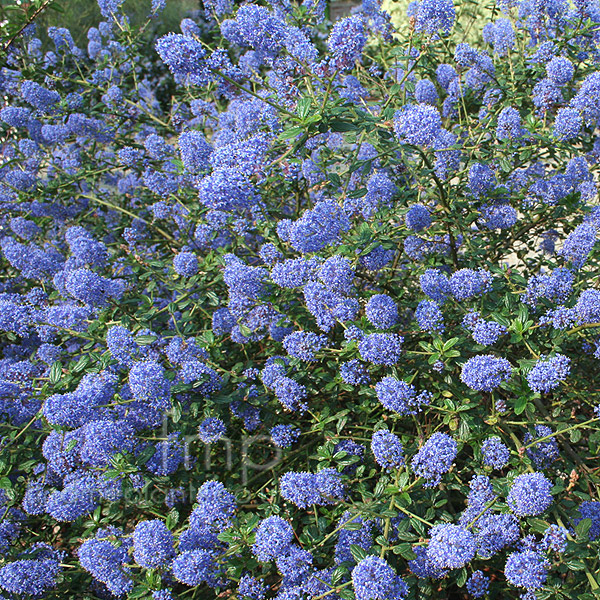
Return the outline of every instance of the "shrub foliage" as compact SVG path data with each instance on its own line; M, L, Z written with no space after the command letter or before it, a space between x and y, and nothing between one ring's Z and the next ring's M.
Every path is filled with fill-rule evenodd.
M397 600L435 598L597 598L600 525L598 493L600 310L597 185L600 106L600 7L595 0L500 0L488 8L481 32L468 3L437 0L414 1L398 31L376 0L365 0L351 15L329 24L324 0L245 2L211 0L181 22L181 32L154 36L164 2L154 0L146 22L133 28L119 0L98 0L103 21L88 30L88 48L78 47L66 28L3 23L11 35L0 76L0 210L2 277L0 283L0 504L0 587L5 598L185 598Z

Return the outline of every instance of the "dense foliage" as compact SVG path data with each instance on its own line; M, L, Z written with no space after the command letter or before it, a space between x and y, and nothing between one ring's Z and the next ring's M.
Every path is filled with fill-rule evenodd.
M205 0L203 10L181 21L181 33L152 36L165 1L154 0L146 23L134 29L117 0L98 0L104 21L89 30L87 48L78 48L67 28L3 25L13 34L0 75L0 249L0 411L0 598L185 598L398 600L440 598L599 598L600 318L598 167L600 156L600 4L595 0L501 0L490 6L476 46L468 3L437 0L413 2L399 32L376 0L365 0L350 16L329 24L324 0L249 2Z

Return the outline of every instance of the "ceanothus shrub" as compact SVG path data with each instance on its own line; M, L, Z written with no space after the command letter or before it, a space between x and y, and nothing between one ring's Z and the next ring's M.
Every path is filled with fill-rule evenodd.
M600 333L598 165L600 158L600 6L597 2L498 0L497 5L419 0L392 20L377 0L366 0L345 17L329 23L326 1L208 1L181 21L181 31L156 35L164 0L153 0L146 24L134 29L119 0L98 0L103 20L87 31L87 47L79 47L68 29L15 20L0 25L8 34L0 67L0 349L0 593L1 597L304 600L396 600L429 598L596 598L600 528L598 488Z

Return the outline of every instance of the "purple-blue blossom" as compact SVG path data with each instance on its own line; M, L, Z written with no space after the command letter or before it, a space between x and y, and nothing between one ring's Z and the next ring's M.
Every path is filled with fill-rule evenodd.
M432 396L430 392L425 391L418 393L414 386L396 378L388 376L377 383L375 387L378 399L384 407L401 415L415 414L420 411L422 406L430 403Z
M404 600L408 593L408 587L392 568L384 559L374 556L367 556L356 565L352 571L352 584L357 600Z
M455 440L450 436L442 432L436 432L430 437L414 456L411 462L411 466L415 473L426 480L424 487L433 487L440 483L442 475L450 470L456 457L458 448Z
M513 368L508 360L490 354L488 355L479 355L471 358L462 366L461 378L462 382L472 389L478 391L492 391L511 378L513 372Z
M527 374L527 381L531 389L535 392L546 393L558 387L561 381L564 381L570 373L570 368L571 359L561 354L557 354L549 358L543 354Z
M507 499L507 503L513 513L520 517L529 516L536 516L544 512L552 504L552 496L550 492L552 487L552 483L544 474L537 472L518 475L512 483Z
M385 294L378 294L369 298L365 308L365 313L367 318L371 324L379 329L388 329L395 325L398 319L398 309L396 304L392 298Z
M510 452L508 448L501 440L498 436L491 436L482 442L481 450L484 464L492 467L495 469L502 469L507 465L510 457Z
M394 434L388 430L382 429L373 434L371 442L371 449L374 455L376 462L386 470L396 469L404 465L403 447L399 438Z
M547 578L547 574L550 564L542 553L532 550L526 550L519 552L513 552L508 556L505 567L505 574L507 579L512 585L530 590L536 590L542 587L545 583Z
M430 560L435 563L438 567L450 569L460 568L468 563L474 558L476 550L476 546L474 537L471 532L467 529L457 525L447 524L440 524L433 527L430 532L430 539L427 548L427 555Z
M359 343L359 350L361 358L365 361L378 365L383 365L390 366L398 362L401 353L403 337L396 334L389 334L373 333L365 336Z

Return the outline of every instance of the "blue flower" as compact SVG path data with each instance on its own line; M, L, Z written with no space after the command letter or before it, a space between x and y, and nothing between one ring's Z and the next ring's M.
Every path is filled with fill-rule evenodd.
M166 567L170 561L175 555L173 535L161 520L155 519L154 520L142 521L136 525L133 536L133 555L136 562L141 566L150 569L155 569L161 567Z
M422 300L418 305L415 313L415 317L421 329L431 333L442 333L445 329L443 314L437 302L430 300Z
M266 593L266 588L263 582L248 574L241 576L237 590L237 596L242 600L263 600Z
M469 190L474 196L479 197L487 195L496 185L496 175L488 165L479 163L475 163L469 168L468 179Z
M567 58L560 56L556 56L549 61L546 65L546 71L549 79L558 85L565 85L573 78L574 72L574 67L572 62Z
M160 57L167 65L173 74L176 76L189 79L191 83L198 85L202 85L207 83L209 79L204 59L207 54L200 41L194 39L180 34L171 33L158 39L156 43L156 49Z
M351 551L351 545L357 545L367 552L373 544L373 537L371 532L373 524L373 521L366 521L359 517L351 519L351 511L345 511L339 519L339 526L345 525L353 528L349 529L345 527L341 529L335 549L335 560L337 564L344 562L356 562ZM356 525L361 525L357 529Z
M353 359L351 360L340 364L340 376L343 381L351 385L360 385L370 383L370 375L366 366L357 359Z
M491 289L491 274L487 271L481 269L477 271L470 269L461 269L452 274L449 280L449 287L451 292L455 299L460 301L464 300L468 300L475 297L480 296Z
M384 469L389 470L396 469L404 465L403 448L399 437L389 431L381 429L373 434L371 442L371 448L377 463L381 465Z
M437 105L439 98L435 85L430 79L420 79L415 85L415 98L418 103L425 103L433 106Z
M416 12L416 26L417 30L429 34L434 34L441 33L445 35L449 34L455 21L456 13L453 0L421 0L417 3Z
M358 15L342 18L334 24L327 42L329 50L332 56L332 62L337 69L345 70L352 67L356 61L360 59L364 47L367 41L367 33L364 19Z
M553 483L541 473L536 472L534 473L528 473L517 476L513 482L507 497L507 503L512 512L521 517L528 516L536 516L544 512L552 504L552 496L550 492Z
M220 531L225 529L230 526L235 516L236 506L235 496L229 492L221 482L217 481L207 481L199 488L196 498L198 505L194 510L189 523L213 527Z
M413 458L411 462L411 466L417 475L426 479L425 487L432 487L440 483L442 474L449 471L457 454L457 442L450 436L441 432L436 432L429 438Z
M443 304L447 298L452 294L452 292L448 278L445 273L437 269L427 269L420 277L420 283L422 291L433 300L439 304Z
M467 591L475 598L480 598L484 596L488 593L490 580L489 577L485 576L481 570L475 570L472 574L467 581L466 584Z
M423 204L414 204L408 211L405 216L406 227L414 232L418 232L429 227L432 221L430 212Z
M195 587L202 583L207 583L209 586L216 587L218 572L213 554L203 549L196 549L181 553L172 561L172 573L174 578L178 581L191 587Z
M271 516L261 521L258 526L255 533L255 542L252 548L252 551L259 561L266 562L275 558L280 554L285 551L292 541L294 536L293 530L290 524L282 518L278 516Z
M503 140L518 139L522 137L523 133L523 129L521 123L521 117L518 110L512 107L508 106L503 108L498 117L496 133L498 140Z
M594 222L590 221L581 224L574 229L567 237L562 247L559 252L565 259L570 261L576 269L580 269L585 263L595 244L598 231L598 227Z
M123 545L117 548L108 540L90 539L83 542L78 552L79 561L82 567L93 575L93 577L102 583L116 596L121 596L132 590L133 584L128 567L125 565L128 561L127 546Z
M524 437L523 443L527 446L532 445L526 449L527 454L536 468L541 469L549 467L559 456L559 452L558 443L555 437L550 437L546 440L535 443L536 439L554 435L550 427L540 425L535 425L535 437L528 432Z
M401 380L388 376L377 383L375 387L378 399L384 407L402 415L415 414L420 411L423 405L430 404L432 394L426 391L417 394L415 387Z
M6 563L0 570L0 587L7 591L20 597L27 596L38 597L44 595L49 591L56 586L58 576L62 570L58 560L48 558L39 560L20 560Z
M328 340L326 336L304 331L298 331L289 334L283 340L283 345L290 356L294 357L307 362L312 362L317 360L315 354L328 344Z
M453 569L462 567L467 564L474 558L476 550L475 540L471 532L460 526L449 524L441 524L433 527L430 532L430 540L427 549L427 555L431 561L441 568Z
M515 586L522 587L528 590L536 590L542 587L546 581L547 577L547 571L550 565L548 560L539 552L531 550L526 550L521 552L514 552L509 555L506 562L505 570L505 574L508 581Z
M214 443L221 439L226 434L226 427L221 419L214 417L210 417L203 420L198 427L198 433L200 440L206 444Z
M352 571L352 582L357 600L404 600L408 593L408 588L402 579L398 577L392 568L386 561L381 558L373 556L367 556L358 563Z
M288 472L280 477L280 491L282 497L302 509L306 508L313 504L322 505L333 504L337 501L343 499L345 492L341 476L334 468L326 468L314 474L307 472Z
M502 469L507 465L510 457L510 452L506 445L496 435L488 438L482 443L481 450L484 464L492 467L496 469Z
M282 448L288 448L297 440L300 434L300 430L296 427L292 425L285 425L281 424L273 427L270 431L271 436L274 444Z
M129 373L129 385L133 396L138 400L147 402L158 409L165 410L170 407L171 388L170 382L166 379L163 367L154 361L135 362Z
M417 146L422 146L431 147L435 139L442 130L441 116L436 108L427 104L420 104L416 105L408 104L394 114L394 130L400 142Z
M565 380L569 374L570 370L570 359L562 354L556 354L555 356L549 357L542 355L527 375L527 381L531 389L535 392L548 392L559 386L560 382Z
M197 273L199 269L198 259L193 252L185 251L181 251L173 258L173 268L176 273L183 277L191 277Z
M575 313L579 321L584 324L595 323L600 322L600 290L592 289L587 289L582 291L578 300L574 308Z
M387 329L395 325L398 319L398 310L396 304L388 295L382 294L378 294L369 298L365 308L365 314L370 323L379 329Z
M551 550L561 554L565 552L567 545L568 532L566 528L553 524L548 527L544 533L543 539L541 543L541 547L546 550Z
M362 359L377 365L385 365L390 366L399 361L403 337L396 334L381 334L375 333L366 335L359 343L359 351Z
M498 387L512 376L513 369L508 360L490 355L478 355L468 360L463 366L461 374L461 380L470 388L477 391L492 391Z

